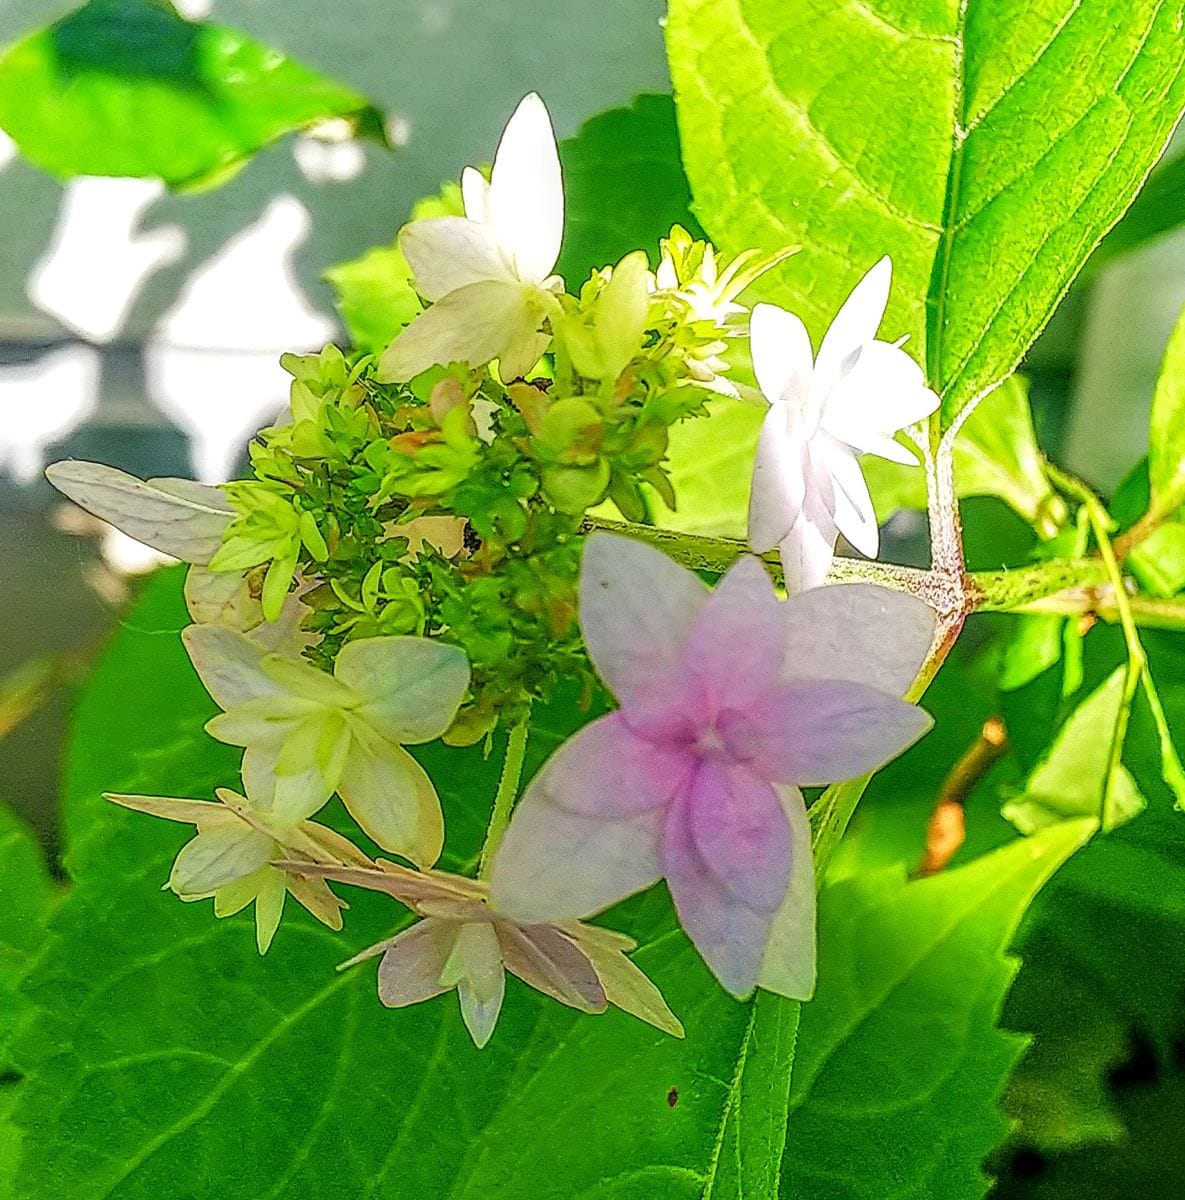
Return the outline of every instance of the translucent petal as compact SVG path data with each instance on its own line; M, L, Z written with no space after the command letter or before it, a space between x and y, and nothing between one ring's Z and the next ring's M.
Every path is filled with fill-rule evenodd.
M669 678L683 674L680 661L696 614L708 599L708 590L695 574L679 566L660 551L633 539L597 533L586 538L580 581L580 620L586 646L595 668L623 705L657 701Z
M854 779L877 769L901 753L926 732L932 723L924 710L865 685L839 680L813 680L789 684L775 689L741 713L727 713L717 727L730 751L760 776L782 783L811 786Z
M817 496L808 496L807 501L787 536L780 541L779 549L787 591L792 594L818 587L824 583L833 558L838 531L830 511Z
M545 794L549 801L571 812L596 817L623 818L665 806L689 781L695 767L695 757L685 749L658 744L636 735L621 712L615 712L592 722L570 737L551 757L530 787Z
M429 301L437 301L460 288L483 281L496 280L512 283L517 281L512 265L487 226L463 217L445 217L413 222L404 227L399 236L399 244L413 272L417 291Z
M239 824L220 826L199 834L183 847L174 863L169 876L169 888L179 895L198 897L210 894L222 886L248 876L266 864L274 854L274 842L264 835Z
M262 659L261 668L265 674L292 695L326 707L347 707L358 699L338 678L304 660L288 656L269 654Z
M469 684L469 667L464 652L454 646L425 638L403 636L360 639L345 644L335 663L335 676L364 700L355 713L388 740L405 745L431 741L444 733L452 722Z
M338 792L351 815L367 835L384 849L407 858L422 867L431 866L439 857L443 843L443 818L437 793L428 775L407 751L377 736L355 733L338 786Z
M808 487L809 455L802 415L788 405L778 404L771 407L764 420L757 446L748 512L748 539L753 551L762 555L786 538L800 515Z
M278 763L280 754L280 744L254 743L245 750L241 770L244 790L256 810L279 826L295 826L318 812L330 798L334 789L315 764L298 774L280 772Z
M660 875L658 848L663 809L648 811L631 818L611 820L572 813L552 801L544 788L532 784L516 809L494 860L490 882L491 905L499 915L524 924L564 921L588 916L656 882Z
M683 1025L671 1010L656 985L619 948L587 937L584 932L591 927L579 926L579 943L591 959L608 1002L649 1024L675 1037L684 1037Z
M753 308L750 321L750 339L754 372L762 392L771 404L782 403L799 412L805 406L812 370L812 349L806 328L798 317L773 305L759 304Z
M430 918L419 922L398 935L388 943L378 969L378 994L382 1005L394 1008L415 1004L450 990L440 982L440 975L451 952L459 927L454 923Z
M791 832L791 874L785 897L774 918L764 956L758 981L762 988L795 999L808 1000L814 992L816 977L816 890L809 821L801 793L794 787L778 787Z
M783 680L834 679L864 684L892 696L901 697L912 682L932 643L936 618L935 610L918 598L872 584L838 584L792 596L786 604L786 651Z
M825 464L831 475L834 501L833 517L839 531L860 553L875 559L879 549L879 530L871 497L859 463L851 450L822 431L812 443L812 456L814 461Z
M707 864L699 852L687 823L690 814L688 805L672 805L663 838L662 858L664 874L681 924L714 975L727 990L738 997L746 996L756 984L773 917L773 912L755 910L740 899Z
M221 544L222 536L233 515L224 494L217 489L186 480L159 479L146 482L103 464L66 460L47 467L46 476L57 489L88 512L113 525L131 537L175 558L194 564L207 564Z
M518 926L508 922L498 922L497 929L506 968L530 986L566 1005L588 1012L605 1011L607 1000L597 972L584 949L550 925Z
M223 626L194 625L182 630L182 641L197 672L207 690L218 705L225 710L242 703L262 697L276 697L284 694L284 689L262 671L263 650L240 632Z
M104 793L104 798L123 807L147 814L183 823L197 824L218 812L222 807L214 802L164 797Z
M859 282L845 301L830 326L820 346L812 382L812 401L817 397L823 402L824 414L830 406L830 395L850 361L852 355L874 339L887 305L891 283L891 261L886 257L875 264Z
M472 167L465 167L461 177L461 188L465 214L470 221L486 224L491 222L489 199L489 182L481 172Z
M740 765L729 765L711 756L703 761L687 796L686 828L701 859L734 896L757 911L773 912L783 899L789 878L790 834L785 814L772 784Z
M406 382L433 366L460 362L472 366L481 366L499 357L509 346L519 350L527 342L537 338L541 317L531 289L521 283L492 280L470 284L451 292L415 318L396 338L380 358L380 377L386 381Z
M211 719L205 726L207 732L216 739L230 745L279 744L291 734L298 724L323 711L315 704L297 697L282 694L257 698L234 705L226 712Z
M259 953L263 955L267 953L281 919L286 895L286 888L283 873L277 870L268 870L256 897L255 906L256 940Z
M495 156L490 185L489 204L492 224L500 244L512 257L518 276L525 281L540 283L549 276L558 258L563 233L564 203L562 177L555 137L548 112L538 94L530 93L520 102L504 131Z
M866 450L874 436L892 434L923 419L935 410L940 402L938 396L926 387L922 370L902 348L885 342L871 341L863 346L854 364L831 388L823 416L823 426L834 436L859 450Z
M337 896L331 890L323 879L313 879L305 876L288 873L287 887L295 899L319 921L335 931L341 929L343 925L341 913L347 905Z
M702 679L718 705L741 705L773 684L780 675L784 645L784 614L766 570L758 559L745 555L727 572L697 616L689 638L685 659L688 669Z

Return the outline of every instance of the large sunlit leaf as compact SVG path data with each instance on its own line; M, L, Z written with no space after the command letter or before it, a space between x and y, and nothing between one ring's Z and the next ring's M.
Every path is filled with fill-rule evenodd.
M687 1026L686 1040L674 1040L619 1012L587 1018L511 983L500 1027L486 1051L474 1050L451 995L400 1013L384 1010L376 999L373 963L337 975L335 965L400 922L399 910L371 893L351 893L344 935L333 936L298 912L288 915L266 960L256 955L248 915L215 923L207 904L182 905L159 889L186 831L102 804L99 787L208 796L215 785L233 783L236 752L200 735L212 707L187 666L175 632L185 619L176 572L155 578L101 663L82 701L71 759L68 809L74 889L55 920L51 945L29 985L39 1018L18 1049L31 1080L20 1107L26 1142L18 1195L159 1200L183 1177L191 1200L298 1199L312 1195L420 1200L425 1196L558 1200L662 1196L674 1200L773 1194L798 1005L767 996L755 1006L739 1004L720 990L673 923L667 896L658 889L610 916L646 945L639 955ZM446 865L472 863L500 769L499 755L437 746L416 749L440 786L449 824ZM545 713L532 740L532 768L582 716L574 706Z
M859 276L884 253L893 256L896 282L885 328L889 336L910 335L908 346L942 394L947 418L1012 371L1088 254L1125 209L1164 148L1185 102L1181 0L995 0L837 4L824 0L787 4L774 0L674 0L666 32L685 158L698 215L726 249L801 244L805 249L762 286L764 296L799 312L816 338Z
M803 1009L791 1091L790 1135L783 1167L783 1196L825 1200L868 1200L893 1195L925 1200L977 1200L988 1192L981 1161L1006 1132L1007 1124L997 1105L998 1093L1025 1043L997 1029L995 1020L1018 963L1006 954L1013 933L1035 892L1089 836L1094 822L1078 819L1012 843L961 868L911 883L899 868L852 877L825 890L820 902L820 982L816 998Z
M234 30L210 23L189 22L159 0L93 0L84 7L10 46L0 58L0 125L29 160L58 176L104 175L160 178L172 186L202 186L227 178L259 149L283 135L331 118L347 119L358 131L381 135L381 118L364 97Z

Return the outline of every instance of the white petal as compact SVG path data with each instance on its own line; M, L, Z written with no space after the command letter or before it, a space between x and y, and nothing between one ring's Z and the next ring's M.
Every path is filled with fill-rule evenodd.
M520 103L504 131L496 153L491 178L489 201L492 224L499 242L512 257L519 279L540 284L549 276L558 258L563 233L564 201L561 171L555 137L548 112L538 94L530 93Z
M750 340L754 372L764 396L772 405L782 401L798 409L804 407L812 371L812 349L806 328L798 317L773 305L759 304L754 307L750 321Z
M222 535L233 515L222 491L186 480L164 479L145 481L102 464L78 461L63 461L47 467L46 476L57 489L87 511L122 530L127 535L173 557L195 564L206 564L221 545Z
M333 787L315 765L299 773L281 773L278 768L280 744L254 744L245 750L241 768L243 786L252 807L281 826L293 826L310 817L322 808L333 792Z
M880 435L875 435L866 439L864 447L854 447L862 453L872 454L893 462L915 467L919 465L917 454L891 437Z
M459 362L478 367L502 355L509 347L516 351L515 367L526 353L522 348L525 344L538 345L543 314L533 289L519 283L491 280L468 285L452 292L415 318L397 337L380 359L380 379L404 383L431 367ZM520 373L530 368L532 361Z
M179 895L196 897L210 894L218 888L252 874L267 863L274 853L274 842L263 834L239 824L223 825L199 834L182 848L170 872L169 887Z
M461 177L461 188L465 214L470 221L488 225L491 221L489 198L490 184L483 174L473 167L465 167Z
M833 558L838 529L830 512L818 498L808 495L806 504L788 535L778 544L786 588L791 595L817 587L824 583Z
M243 702L263 697L276 697L284 694L284 689L264 673L262 666L264 653L262 649L240 632L224 626L208 625L192 625L182 631L182 641L196 670L208 692L218 705L225 710Z
M650 810L630 819L606 820L565 811L552 801L541 784L532 783L514 814L494 860L490 883L491 904L500 915L521 923L541 923L583 918L653 884L659 877L658 841L664 809Z
M399 236L399 245L413 272L417 291L428 300L437 301L449 293L470 284L489 280L516 281L512 267L488 227L463 217L444 217L413 222L403 228Z
M836 437L861 451L870 450L872 441L879 435L889 435L920 421L933 412L940 402L938 396L926 387L922 370L902 348L885 342L871 341L863 346L855 363L831 388L823 418L823 426Z
M693 572L684 569L658 550L636 540L595 532L585 540L580 582L580 621L588 652L603 680L624 705L631 695L646 696L664 677L678 672L682 654L696 615L708 600L709 590Z
M832 479L834 504L833 513L835 523L839 530L854 547L869 558L875 558L879 548L879 531L871 498L862 472L854 453L845 445L823 432L812 442L811 451L814 461L825 466Z
M934 609L916 597L871 584L839 584L792 595L786 605L787 647L783 679L788 682L811 679L835 679L866 684L894 697L901 697L911 684L932 643L936 619Z
M398 636L354 640L340 650L334 669L335 677L364 699L356 713L387 740L399 744L415 744L430 741L442 735L451 724L468 686L470 673L465 653L456 647L422 637Z
M350 814L368 836L384 849L407 858L421 867L429 867L438 860L443 844L444 828L439 799L430 778L419 764L407 751L374 735L354 737L337 789Z
M748 512L748 539L753 552L761 554L771 549L786 537L800 514L808 485L809 455L801 414L789 405L778 403L771 407L764 420L757 446Z
M831 390L839 380L853 353L874 339L887 305L891 283L891 262L886 256L873 266L859 282L845 301L828 330L819 349L812 385L812 396L828 407Z
M760 987L794 999L808 1000L814 992L816 977L815 901L816 892L814 867L811 849L811 830L803 799L797 788L782 786L777 788L791 828L791 875L785 899L776 914L770 932L758 981Z

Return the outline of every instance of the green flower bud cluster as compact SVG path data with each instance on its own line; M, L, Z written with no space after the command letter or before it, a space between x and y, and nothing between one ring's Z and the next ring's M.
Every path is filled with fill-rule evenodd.
M374 355L347 357L336 347L282 361L293 377L289 420L262 431L250 450L254 478L224 488L234 516L210 565L214 571L243 573L273 622L293 589L298 592L309 660L330 671L342 646L357 639L409 634L434 636L463 648L473 670L469 692L447 739L457 743L477 740L501 720L512 724L564 679L593 683L576 627L579 530L588 510L610 499L629 521L647 519L649 487L671 508L677 501L664 467L670 426L703 410L710 391L729 391L719 356L726 317L743 310L732 303L737 279L747 283L756 269L718 271L712 249L674 230L656 279L641 251L592 276L576 296L559 295L549 355L529 377L502 382L491 365L434 367L406 383L391 382Z

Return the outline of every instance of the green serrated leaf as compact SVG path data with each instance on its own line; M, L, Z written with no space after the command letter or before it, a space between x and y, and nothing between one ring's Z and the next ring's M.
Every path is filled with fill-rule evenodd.
M909 334L909 347L944 398L945 419L1011 373L1094 246L1124 211L1166 144L1185 102L1181 0L989 0L971 5L944 0L923 4L881 0L874 4L781 3L776 0L676 0L669 9L667 40L685 160L699 218L726 251L800 244L804 251L760 283L762 296L799 312L816 339L860 275L884 254L892 255L896 279L884 330L888 337Z
M347 119L358 132L381 136L381 116L358 94L230 28L184 20L169 5L148 0L93 0L77 11L13 44L0 59L0 124L30 161L58 176L101 175L160 178L173 187L205 187L224 182L258 150L287 133L333 118Z
M51 946L30 980L39 1018L20 1041L30 1078L19 1107L26 1148L16 1194L31 1199L160 1200L184 1177L188 1200L413 1200L446 1195L458 1200L652 1200L735 1200L774 1192L798 1005L772 997L741 1005L721 991L676 926L666 892L655 888L605 918L643 943L636 959L656 980L687 1026L681 1042L619 1012L589 1018L511 982L499 1028L485 1051L474 1050L452 995L394 1013L379 1006L372 963L338 975L333 967L406 920L384 897L351 891L345 933L335 937L298 912L287 914L266 961L257 955L247 914L216 923L207 904L184 905L158 889L187 831L102 804L99 788L203 796L233 780L237 754L200 734L211 707L185 662L175 631L185 622L177 571L153 577L100 665L81 703L69 772L72 892L54 920ZM501 754L435 745L415 749L439 786L448 821L445 866L472 868L497 782ZM530 738L528 773L586 716L570 701L542 712Z
M783 1196L825 1200L873 1200L892 1195L924 1200L978 1200L989 1188L980 1163L1008 1129L996 1103L1001 1086L1023 1047L1022 1039L996 1029L996 1018L1017 964L1005 954L1019 920L1038 889L1091 834L1092 821L1067 822L1005 846L958 869L910 883L899 868L852 878L823 890L820 906L820 982L816 997L803 1011L791 1089L790 1139L783 1167Z

